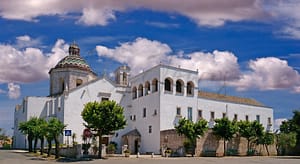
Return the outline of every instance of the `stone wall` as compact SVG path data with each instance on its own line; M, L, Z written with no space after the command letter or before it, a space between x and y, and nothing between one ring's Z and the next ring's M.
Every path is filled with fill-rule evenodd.
M175 130L164 130L166 131L161 131L160 140L160 147L163 148L170 148L174 151L176 151L176 150L181 148L182 146L183 148L183 144L185 140L185 137L181 135L181 136L177 134Z
M223 140L219 140L214 134L213 136L212 130L208 130L208 132L206 132L204 136L197 140L197 145L195 154L197 155L195 156L223 156L224 152L224 144ZM162 148L165 147L171 148L174 152L176 152L182 148L183 148L183 143L185 139L185 137L183 136L179 136L176 132L175 130L167 130L165 131L161 131L160 140L160 144ZM227 143L226 142L227 148L227 153L231 153L231 155L236 155L243 156L247 155L247 140L244 138L240 137L236 137ZM267 152L265 146L261 145L259 145L251 144L251 149L255 150L255 154L253 155L261 155L266 156ZM277 154L275 145L269 145L268 148L270 155L275 155Z

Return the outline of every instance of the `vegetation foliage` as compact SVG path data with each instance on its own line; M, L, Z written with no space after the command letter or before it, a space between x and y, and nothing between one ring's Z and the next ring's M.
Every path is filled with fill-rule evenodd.
M180 119L178 124L175 128L178 134L183 135L188 139L188 141L192 147L192 155L196 154L195 153L196 142L197 138L199 138L204 135L204 134L208 129L207 121L203 119L201 119L195 123L194 123L190 120L183 118L184 119Z
M101 158L102 136L103 135L107 135L114 131L124 128L126 124L125 115L124 117L123 111L124 109L114 101L108 101L102 101L101 103L94 101L96 102L90 102L85 105L81 115L86 124L84 124L87 128L91 129L95 134L95 135L99 137L99 145L98 158Z
M224 156L226 156L226 142L232 139L237 132L238 131L238 127L236 122L235 121L231 121L226 117L225 117L221 119L216 119L215 122L216 123L214 127L213 128L213 134L222 139L223 139L224 149Z

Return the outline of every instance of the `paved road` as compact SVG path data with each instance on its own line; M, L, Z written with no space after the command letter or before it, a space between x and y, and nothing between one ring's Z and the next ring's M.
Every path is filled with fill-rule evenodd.
M241 157L228 157L218 158L208 157L186 158L163 158L159 157L151 158L148 155L147 157L135 158L136 157L126 158L120 157L116 158L112 158L105 160L82 161L78 162L73 162L77 164L81 163L86 164L300 164L300 157ZM22 151L6 150L0 150L0 164L56 164L63 163L59 161L47 160L31 156L27 153ZM72 162L67 162L70 163Z

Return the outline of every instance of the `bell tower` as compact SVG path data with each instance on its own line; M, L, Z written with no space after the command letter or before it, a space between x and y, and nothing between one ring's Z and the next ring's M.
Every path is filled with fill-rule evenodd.
M116 71L115 72L115 79L117 84L121 86L129 86L130 69L130 67L124 65L119 67L118 67Z

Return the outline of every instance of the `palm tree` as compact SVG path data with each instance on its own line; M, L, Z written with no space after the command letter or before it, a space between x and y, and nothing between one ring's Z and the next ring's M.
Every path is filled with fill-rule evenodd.
M33 125L32 125L34 121L30 121L33 119L31 117L28 121L22 122L19 124L19 129L21 132L22 133L25 135L27 135L28 143L29 143L28 150L30 152L32 152L32 145L34 137L34 132Z
M39 138L41 143L41 147L40 151L41 155L43 155L44 149L44 140L46 136L47 130L47 123L44 119L40 118L38 120L38 125L39 131L38 138Z
M53 140L54 138L55 144L55 158L59 158L59 137L62 133L63 135L64 127L65 129L66 125L64 125L61 121L56 118L52 118L48 121L48 125L47 128L48 134L46 135L48 138L47 137L48 143L50 146L51 148L51 140ZM49 153L48 151L48 155L49 157ZM50 140L50 144L49 142Z

